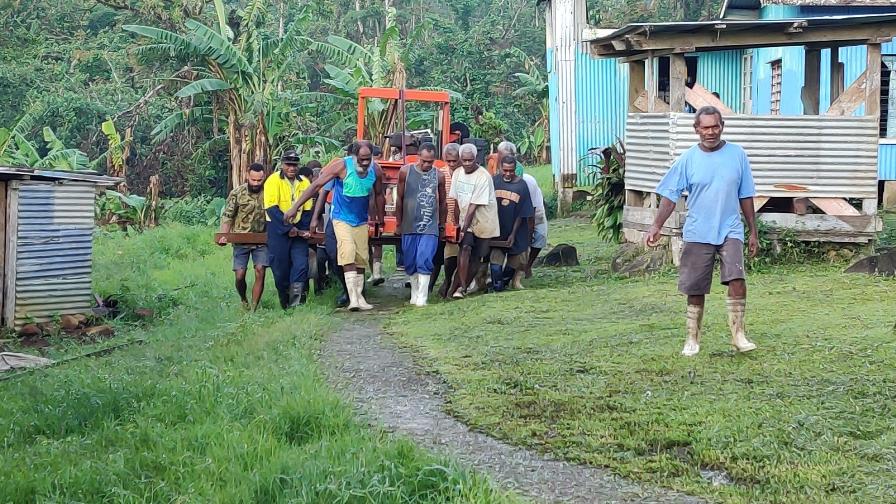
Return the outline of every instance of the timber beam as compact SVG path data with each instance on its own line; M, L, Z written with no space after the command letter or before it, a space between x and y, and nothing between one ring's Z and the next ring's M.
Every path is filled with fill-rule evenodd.
M626 57L638 55L643 51L677 51L684 47L695 51L769 47L817 45L821 47L873 44L878 44L893 37L896 32L896 21L886 21L872 25L832 26L798 26L793 23L770 23L766 26L761 25L746 29L729 24L725 29L706 30L689 33L648 33L643 31L621 35L617 38L609 39L601 39L590 42L591 53L600 57Z

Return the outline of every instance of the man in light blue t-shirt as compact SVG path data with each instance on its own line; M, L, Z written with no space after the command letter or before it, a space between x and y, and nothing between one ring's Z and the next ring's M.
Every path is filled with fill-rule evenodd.
M680 263L679 290L688 297L687 320L687 338L682 354L686 356L696 355L699 351L700 334L706 294L710 293L715 257L719 257L721 264L721 283L729 288L727 304L731 343L738 352L747 352L757 347L745 337L744 320L746 295L743 246L745 235L741 212L746 220L750 231L748 246L751 258L758 253L759 246L754 205L755 187L748 158L743 148L720 139L725 123L718 108L707 106L696 111L694 127L701 141L682 154L659 183L656 192L663 196L657 216L647 235L647 245L654 246L658 243L663 225L672 213L682 193L687 192L687 216L683 231L684 246Z

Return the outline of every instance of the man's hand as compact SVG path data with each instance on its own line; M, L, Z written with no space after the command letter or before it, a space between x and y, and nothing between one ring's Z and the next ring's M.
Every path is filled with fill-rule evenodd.
M299 231L297 228L293 227L289 230L288 235L290 238L294 238L299 236Z
M758 232L752 231L749 238L748 245L749 256L751 259L756 257L759 253L760 247L758 236Z
M311 232L307 230L297 230L297 236L300 238L305 239L309 239L311 236Z
M298 209L296 209L290 208L284 215L284 223L286 224L290 224L291 222L296 216L298 212Z
M657 246L659 241L661 237L661 231L660 227L652 224L648 231L646 238L646 246L653 247Z
M220 246L225 246L228 242L226 236L220 236L217 240L217 244Z
M317 216L313 216L310 222L309 230L313 230L317 231L321 231L323 230L319 228L319 220Z

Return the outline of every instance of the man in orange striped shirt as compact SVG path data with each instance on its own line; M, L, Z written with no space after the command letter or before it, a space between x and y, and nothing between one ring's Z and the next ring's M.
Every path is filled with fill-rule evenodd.
M431 292L438 279L439 273L444 263L445 275L445 280L438 293L442 298L447 297L447 292L457 268L457 258L459 254L459 244L441 239L434 260L434 269L429 288ZM450 143L443 148L442 155L445 166L439 167L445 177L446 188L446 194L450 193L452 175L461 165L459 153L460 145L455 143ZM446 223L457 227L456 214L457 201L453 198L447 198L447 216ZM444 228L440 232L444 235Z

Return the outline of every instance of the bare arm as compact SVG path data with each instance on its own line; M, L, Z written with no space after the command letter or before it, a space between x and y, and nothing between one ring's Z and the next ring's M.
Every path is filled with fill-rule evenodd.
M382 171L377 169L376 174L376 179L374 185L374 190L375 194L374 198L375 204L375 222L379 224L383 224L385 215L385 192ZM398 206L398 202L396 202L396 207Z
M314 208L312 212L312 216L310 224L310 229L313 231L318 229L319 221L321 215L326 204L326 200L329 193L326 189L321 189L316 200Z
M745 219L749 228L749 234L748 245L749 253L751 258L757 255L759 250L758 231L756 223L756 217L753 197L748 197L740 199L740 206Z
M408 165L405 165L400 169L397 187L397 195L395 203L396 234L400 234L401 225L403 217L403 206L405 186L408 170Z
M444 230L447 218L447 208L446 185L445 174L440 170L438 173L438 193L439 215L439 222L440 230Z
M657 215L647 234L647 245L653 247L658 243L660 237L661 229L671 215L675 208L676 203L666 197L662 197Z
M291 220L298 213L298 209L316 194L329 182L335 178L341 178L345 168L345 164L341 157L332 161L325 166L318 177L300 196L285 214L286 220Z

